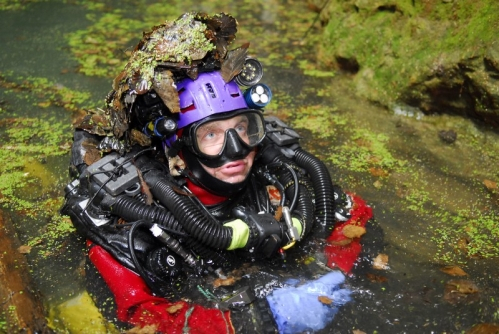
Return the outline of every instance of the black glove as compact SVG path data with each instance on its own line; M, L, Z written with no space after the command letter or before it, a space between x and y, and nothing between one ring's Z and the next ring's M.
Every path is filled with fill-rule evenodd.
M233 209L234 216L242 220L249 226L250 232L249 238L247 243L245 249L263 254L264 256L269 257L276 253L280 246L284 233L284 226L277 221L270 213L259 213L249 210L244 207L238 206Z

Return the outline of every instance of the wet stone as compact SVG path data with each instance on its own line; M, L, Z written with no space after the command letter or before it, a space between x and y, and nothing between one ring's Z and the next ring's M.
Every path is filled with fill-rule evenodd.
M445 131L447 130L440 130L438 134L439 137L444 143L451 144L455 142L457 138L457 134L455 131L451 130Z

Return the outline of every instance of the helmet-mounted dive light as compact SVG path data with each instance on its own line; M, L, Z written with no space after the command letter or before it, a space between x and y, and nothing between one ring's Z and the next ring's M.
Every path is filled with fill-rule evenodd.
M261 63L257 60L255 58L247 57L245 60L243 67L241 71L235 78L236 83L241 86L246 86L248 87L256 84L260 81L263 76L263 67Z
M172 118L166 117L160 117L152 121L151 121L144 126L143 131L148 137L154 136L161 137L167 136L171 135L175 133L177 129L177 123Z
M243 94L246 102L250 108L262 108L269 104L272 98L272 94L270 89L267 85L259 83L259 84L253 86L247 89Z

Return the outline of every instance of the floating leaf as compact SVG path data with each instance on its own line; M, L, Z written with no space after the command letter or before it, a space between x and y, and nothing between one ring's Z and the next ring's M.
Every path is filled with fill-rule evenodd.
M319 302L320 302L325 305L331 305L333 302L334 301L330 298L326 296L318 296L318 298Z
M388 260L389 258L387 254L383 254L381 253L374 259L373 264L373 268L379 270L386 270L389 268L388 265Z
M479 290L475 283L469 280L452 280L446 283L446 290L447 288L451 290L453 291L451 292L456 292L464 294L470 294L479 292Z
M328 241L329 244L336 246L344 246L349 245L352 241L352 239L346 238L345 239L332 241Z
M183 308L183 304L179 303L175 304L171 306L166 309L168 313L172 314L177 312L177 311L182 309Z
M232 276L227 278L226 279L218 278L214 280L213 285L216 288L222 286L230 286L234 285L237 280L239 280Z
M53 104L49 101L44 101L46 102L42 102L38 103L38 106L42 108L46 108L51 106Z
M479 300L479 289L472 281L466 280L452 280L447 282L444 289L444 300L452 304L463 303L471 303L475 302Z
M153 334L157 333L157 325L146 325L142 327L141 326L137 326L128 330L123 333L128 334Z
M25 245L23 245L18 248L18 252L22 254L29 254L31 251L31 246Z
M366 275L368 279L372 282L381 283L386 282L389 280L385 277L380 275L370 274L372 273L367 273Z
M483 184L488 188L486 189L493 190L494 190L498 188L497 183L493 181L486 179L483 182Z
M372 167L368 169L370 170L368 171L372 174L371 175L378 177L385 177L389 175L389 173L383 169L379 168Z
M356 329L355 328L352 332L352 334L366 334L366 332Z
M499 325L495 324L483 323L484 324L479 324L472 327L470 330L466 331L466 334L495 334L499 333Z
M366 233L366 229L364 227L355 225L346 225L342 230L343 235L346 237L351 239L358 238L365 234Z
M466 276L467 274L466 272L459 267L457 266L446 266L442 268L439 269L443 272L450 275L455 276Z

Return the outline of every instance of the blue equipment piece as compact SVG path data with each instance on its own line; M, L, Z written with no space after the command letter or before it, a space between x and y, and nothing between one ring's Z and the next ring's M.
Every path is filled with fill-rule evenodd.
M249 108L259 109L264 107L268 105L271 101L272 97L272 93L270 89L266 84L259 83L244 91L243 95L246 102Z
M339 287L345 281L345 276L339 271L335 271L327 274L316 280L308 282L298 287L289 286L274 290L272 294L266 297L275 319L280 334L290 334L301 333L309 331L317 331L323 329L331 323L339 309L339 307L350 301L351 290Z

